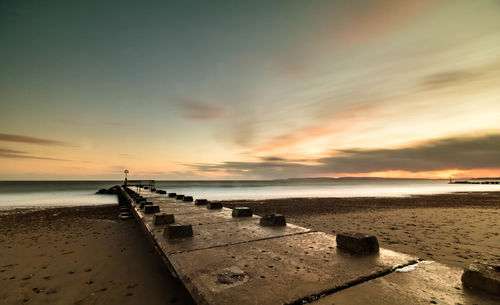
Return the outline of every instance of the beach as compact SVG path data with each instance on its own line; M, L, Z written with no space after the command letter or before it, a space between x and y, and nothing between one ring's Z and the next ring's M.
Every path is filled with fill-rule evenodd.
M20 210L4 211L0 213L0 304L165 304L191 304L190 297L181 285L171 276L152 246L148 242L135 220L123 221L118 220L119 209L117 205L109 206L57 208L37 210Z
M13 210L0 212L0 304L190 304L190 298L181 285L171 276L135 221L120 221L117 217L119 210L117 206L75 207L35 210ZM418 257L462 268L475 260L500 262L500 192L430 195L399 198L309 198L238 201L224 201L226 207L250 206L256 214L277 213L285 214L288 222L332 234L349 231L362 232L377 236L381 247L412 254Z

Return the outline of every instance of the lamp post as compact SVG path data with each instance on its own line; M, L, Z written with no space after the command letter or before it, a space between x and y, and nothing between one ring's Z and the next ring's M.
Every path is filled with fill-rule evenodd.
M127 185L127 175L129 172L129 171L127 168L125 171L124 169L125 177L125 185Z

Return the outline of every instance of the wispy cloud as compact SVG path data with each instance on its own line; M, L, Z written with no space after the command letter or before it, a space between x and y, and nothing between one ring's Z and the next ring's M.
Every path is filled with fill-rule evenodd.
M72 146L72 145L66 142L48 139L38 138L26 136L10 134L6 134L0 133L0 141L11 142L15 142L22 143L39 145L52 146Z
M193 120L212 120L221 118L228 115L230 113L228 109L219 106L215 106L208 103L197 100L185 98L177 98L177 103L183 114L187 118Z
M197 164L191 166L201 172L214 172L223 171L236 176L285 178L324 175L329 175L337 173L365 173L387 171L406 171L410 172L437 171L451 169L469 170L474 169L500 169L500 134L494 134L474 137L457 137L434 140L421 143L407 147L392 149L349 149L332 151L329 157L312 160L315 164L307 164L293 160L274 157L263 158L259 161L253 162L226 162L219 164Z
M58 123L70 125L93 125L112 126L123 127L132 125L128 122L116 121L88 121L88 122L76 119L56 119L55 122Z
M22 159L31 159L40 160L61 161L71 161L71 160L56 158L38 156L32 155L27 152L16 150L6 149L0 148L0 158Z

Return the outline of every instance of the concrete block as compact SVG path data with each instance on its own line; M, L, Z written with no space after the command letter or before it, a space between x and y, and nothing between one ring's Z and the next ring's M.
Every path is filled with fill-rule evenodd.
M194 203L196 205L206 205L208 201L206 200L208 199L196 199Z
M161 213L157 214L156 213L153 217L153 223L156 225L171 224L175 222L175 219L173 214Z
M183 201L188 202L192 202L193 201L193 197L191 196L185 196L183 200Z
M253 214L251 209L247 207L235 207L232 212L232 217L251 217Z
M140 206L139 206L141 209L145 207L145 206L152 205L153 205L153 202L142 201L140 204Z
M265 226L286 226L286 221L284 215L278 214L268 214L266 215L260 219L260 225Z
M168 197L173 198L174 198L178 195L175 193L168 193Z
M222 203L217 201L209 201L207 204L207 209L222 209Z
M192 227L190 224L185 224L175 223L173 224L169 224L164 230L164 237L168 239L174 239L178 238L191 237L193 236L193 232Z
M177 196L176 194L176 199L179 200L183 200L184 199L184 195L182 195L178 194Z
M472 264L466 269L464 271L461 278L463 286L467 288L478 289L496 296L500 296L500 265L490 265L482 263L477 262Z
M337 247L353 254L357 254L364 255L378 253L379 251L379 246L378 241L376 237L360 233L343 233L336 236Z
M142 203L142 202L146 202L148 200L145 198L138 198L140 199L136 199L135 202L136 205Z
M133 218L133 214L129 212L123 212L119 214L119 218L122 220L131 219Z
M144 207L144 213L147 214L151 214L155 213L160 212L160 207L157 205L147 205L145 206Z

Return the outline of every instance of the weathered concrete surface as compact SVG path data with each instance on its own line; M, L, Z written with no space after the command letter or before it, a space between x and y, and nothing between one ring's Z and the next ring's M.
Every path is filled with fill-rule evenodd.
M207 203L207 209L221 209L222 207L222 203L217 201L211 201Z
M173 214L162 213L158 213L153 216L153 224L156 225L161 225L170 224L175 222L175 218Z
M373 254L379 252L379 246L378 241L376 237L360 233L351 233L345 233L337 234L336 239L337 247L343 250L351 253L360 255Z
M193 237L185 240L179 239L173 241L159 240L159 244L165 253L170 254L178 252L184 252L216 247L221 247L233 244L250 242L256 240L273 238L309 232L310 230L300 227L291 225L286 227L273 228L263 227L259 225L259 220L255 219L251 219L246 221L235 221L223 223L206 224L198 225L193 225Z
M277 214L269 214L267 215L266 215L260 219L260 225L267 226L285 226L286 224L286 220L284 216L285 215Z
M184 284L198 304L301 304L303 300L312 300L323 294L328 295L323 301L330 297L349 290L351 286L357 287L378 277L383 278L390 276L394 266L405 265L417 259L411 256L383 249L379 253L360 257L337 249L335 236L311 231L305 228L292 225L267 227L260 224L260 216L232 217L232 210L225 208L217 210L208 209L203 205L198 207L192 202L185 202L147 191L142 191L141 195L160 207L162 213L175 214L175 223L191 224L193 236L175 239L164 238L164 232L167 225L155 225L153 221L154 215L144 213L138 205L132 204L132 210L169 268ZM346 304L374 304L372 298L383 298L375 294L366 302Z
M192 227L190 224L175 223L168 225L164 228L163 234L168 240L175 239L186 238L190 238L193 236L193 232Z
M232 212L232 216L235 217L249 217L253 216L252 210L250 208L246 207L235 207Z
M395 272L387 275L332 294L313 303L315 305L348 304L396 305L405 304L448 304L453 305L457 304L468 305L476 304L487 305L500 304L500 298L495 298L482 293L477 293L463 288L460 279L462 273L461 269L449 267L435 262L428 264L424 262L418 264L413 271L403 272Z
M160 207L157 205L145 205L144 208L144 213L147 214L151 214L160 212Z
M193 296L200 304L256 304L285 304L338 287L359 279L390 271L393 266L407 263L413 260L411 256L387 250L381 249L379 255L356 257L336 251L335 237L324 233L312 232L309 233L256 241L240 244L188 252L175 253L168 256L172 265L189 291L196 292ZM222 274L229 270L241 270L242 273L236 275L240 280L228 285L224 280L220 280Z
M486 292L500 297L500 265L495 265L495 266L477 262L470 265L464 272L461 279L464 286L473 289L477 289L482 290Z

